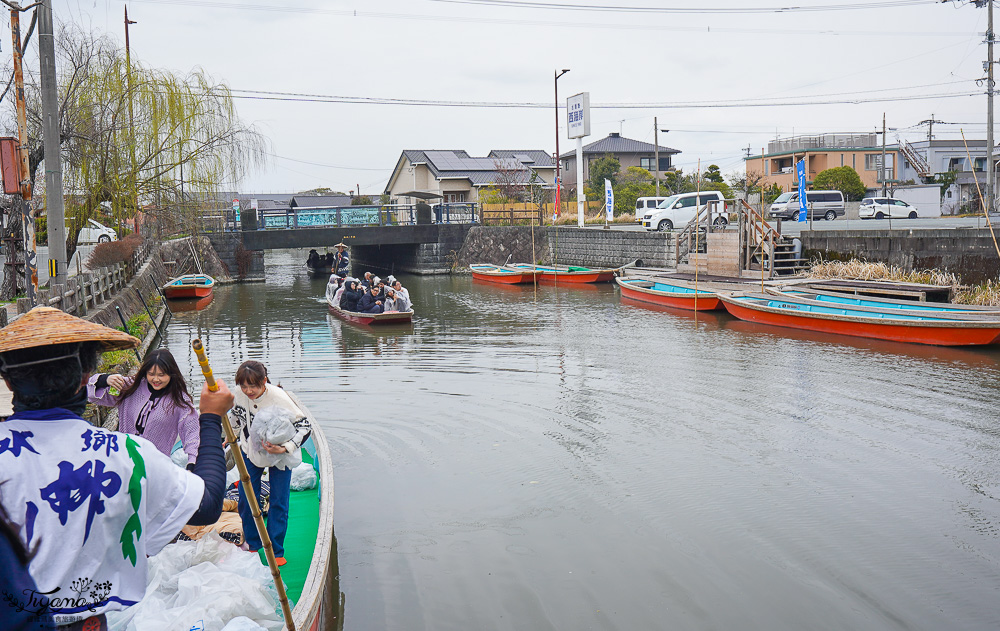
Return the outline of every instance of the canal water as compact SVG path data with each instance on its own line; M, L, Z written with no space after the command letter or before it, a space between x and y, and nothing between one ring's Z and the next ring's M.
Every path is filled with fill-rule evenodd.
M276 382L293 391L319 416L336 461L335 521L345 630L493 630L1000 629L1000 354L844 339L740 323L726 315L689 314L624 303L613 287L498 287L462 277L401 277L417 308L413 326L380 330L345 324L329 314L322 298L326 280L307 277L301 252L267 252L267 283L218 288L208 309L175 314L166 339L192 383L202 382L188 344L195 335L203 339L217 375L230 382L239 362L263 359Z

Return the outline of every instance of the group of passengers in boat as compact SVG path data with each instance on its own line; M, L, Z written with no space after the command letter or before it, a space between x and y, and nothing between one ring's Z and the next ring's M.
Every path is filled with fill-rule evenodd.
M401 282L390 274L385 281L369 272L365 272L362 279L350 277L343 278L335 274L331 276L329 283L337 287L333 296L333 303L346 311L371 314L398 312L409 312L412 308L412 303L407 289L403 287Z
M0 424L0 524L0 589L14 599L0 605L3 629L56 629L70 631L108 628L103 612L129 607L142 599L146 586L147 559L189 528L215 525L223 511L227 471L220 417L229 412L256 496L260 496L262 475L267 470L270 484L267 530L278 565L284 565L284 542L288 521L290 467L312 429L307 416L279 386L272 386L263 363L244 361L234 376L239 389L234 396L220 379L216 393L203 386L197 410L173 355L166 348L151 352L133 377L112 373L91 375L102 351L134 348L139 342L128 334L82 320L49 307L38 307L0 331L0 373L12 391L14 414ZM118 432L92 425L82 418L87 401L118 408ZM246 547L255 552L262 544L241 483L237 505ZM266 412L290 425L279 438L259 439ZM82 608L72 597L75 583L85 578L96 586ZM179 437L187 466L177 466L169 457ZM47 597L57 592L68 594L67 598Z
M328 252L324 255L320 255L315 249L310 249L307 259L307 266L311 268L324 268L329 267L333 273L343 278L347 275L350 262L346 244L341 242L335 245L337 252L335 253Z

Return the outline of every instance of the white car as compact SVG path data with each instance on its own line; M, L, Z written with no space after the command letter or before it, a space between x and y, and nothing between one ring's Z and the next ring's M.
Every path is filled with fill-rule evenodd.
M718 213L712 223L717 227L724 227L728 224L727 211L722 193L718 191L711 190L707 191L676 194L659 203L656 209L643 216L642 225L647 231L666 231L684 227L693 220L697 212L703 209L712 201L718 202L714 208Z
M859 207L859 217L862 219L883 219L887 217L894 218L917 218L919 214L917 208L902 200L888 197L872 197L863 199Z
M91 219L85 227L81 228L78 235L78 244L90 244L103 243L117 240L116 232L112 229L92 219Z

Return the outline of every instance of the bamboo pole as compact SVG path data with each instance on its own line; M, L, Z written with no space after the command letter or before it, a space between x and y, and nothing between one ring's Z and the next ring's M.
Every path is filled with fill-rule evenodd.
M978 180L972 160L967 142L964 135L964 130L960 130L973 175L979 197L982 203L984 201ZM989 208L983 203L984 214L986 218L988 227L990 230L998 256L1000 256L1000 244L998 244L989 215ZM988 152L992 153L992 147L987 147ZM891 208L890 215L891 217Z
M244 492L252 512L257 529L263 544L267 561L280 601L286 628L290 631L295 631L291 609L274 555L272 546L263 517L260 511L255 492L250 482L249 475L237 437L230 423L227 414L222 414L222 426L224 430L240 474L240 482L244 487ZM207 384L210 391L216 391L218 387L200 339L195 339L192 343L192 347L196 355Z

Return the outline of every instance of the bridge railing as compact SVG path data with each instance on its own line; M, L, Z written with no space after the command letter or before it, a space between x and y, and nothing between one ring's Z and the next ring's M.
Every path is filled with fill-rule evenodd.
M417 205L409 204L366 205L316 208L302 207L282 209L243 210L239 211L225 210L225 231L309 228L314 227L343 227L392 226L426 224L461 224L480 223L482 214L478 203L442 203L430 205L430 213L418 211Z

